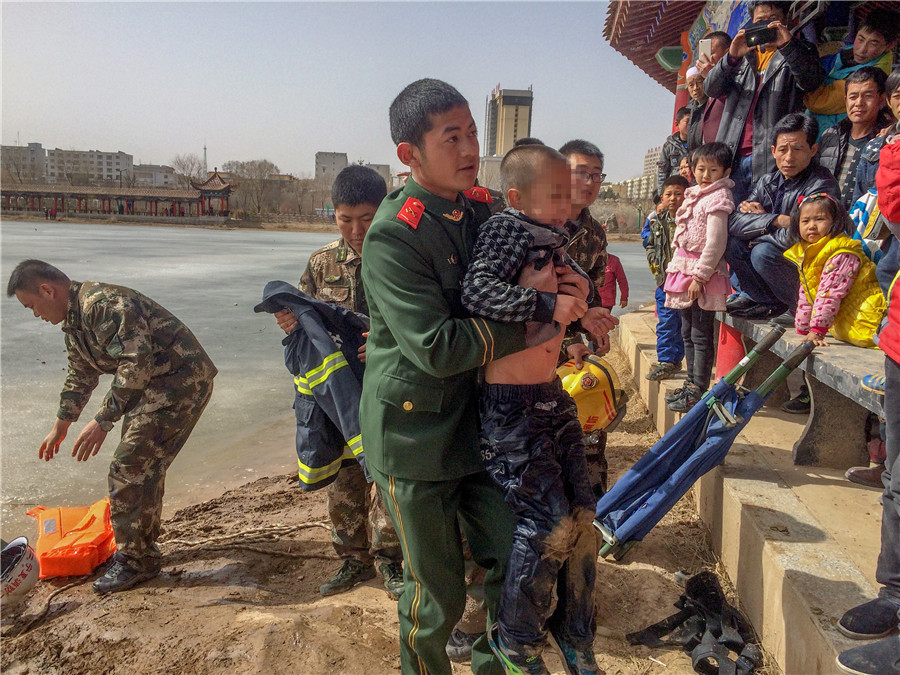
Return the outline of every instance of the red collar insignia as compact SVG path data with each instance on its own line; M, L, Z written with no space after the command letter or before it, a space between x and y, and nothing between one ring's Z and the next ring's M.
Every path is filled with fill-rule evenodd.
M475 186L462 193L469 199L488 204L493 204L493 199L489 192L485 187Z
M396 218L406 223L415 230L418 226L425 209L424 205L420 200L410 197L405 201Z

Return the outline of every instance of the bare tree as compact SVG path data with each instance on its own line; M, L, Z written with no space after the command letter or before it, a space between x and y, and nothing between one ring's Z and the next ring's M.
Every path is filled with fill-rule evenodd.
M199 156L194 153L176 155L171 162L171 166L175 169L176 178L180 187L186 189L191 187L191 181L205 180L203 160Z
M271 175L280 173L279 167L266 158L257 160L243 161L229 160L223 164L223 170L228 172L237 177L238 181L237 190L243 200L246 200L247 210L260 214L264 209L271 210L277 206L277 201L273 202L277 197L276 181L270 179Z

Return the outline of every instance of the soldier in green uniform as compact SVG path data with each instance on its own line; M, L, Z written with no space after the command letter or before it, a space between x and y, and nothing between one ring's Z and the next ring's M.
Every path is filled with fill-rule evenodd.
M403 590L402 567L402 554L397 536L384 505L380 490L371 488L359 463L347 461L327 489L327 505L331 526L333 547L343 562L336 574L320 587L320 593L326 596L345 591L375 576L374 561L377 565L386 589L395 597L399 597ZM386 194L385 180L373 169L353 164L345 168L336 176L332 188L332 203L335 209L335 221L342 237L312 254L299 283L299 289L312 297L367 315L368 310L361 280L363 241L379 206ZM280 326L289 334L296 325L296 318L290 310L283 310L274 314ZM372 532L371 542L369 535L370 524Z
M584 140L571 140L558 149L568 159L572 174L572 206L567 227L570 237L568 252L573 259L587 274L597 290L604 285L606 268L608 260L606 231L590 214L590 207L596 199L606 175L603 171L604 156L597 146ZM607 436L605 431L601 431L597 442L585 446L585 454L591 483L598 498L606 491L608 479L608 468L605 452ZM568 357L574 359L577 367L581 367L582 359L593 351L583 342L582 336L570 325L564 345ZM595 343L593 354L605 355L610 349L609 336L589 336L589 340ZM589 305L600 306L601 301L599 293L595 293Z
M122 419L122 434L109 469L111 521L118 549L105 575L94 582L93 587L99 594L124 590L158 575L161 567L158 539L166 470L184 445L211 396L216 368L191 331L167 310L143 294L127 288L90 281L73 282L60 270L40 260L25 260L15 268L6 289L36 316L55 325L62 324L68 355L68 371L53 429L40 445L39 456L49 462L58 451L71 423L78 419L103 373L115 375L96 415L86 424L73 445L72 456L83 462L97 453L115 422Z
M463 529L475 561L487 569L485 588L489 622L494 619L512 536L512 517L501 492L484 469L477 442L477 369L486 363L526 347L524 324L502 324L470 316L461 305L461 286L479 224L489 217L489 192L474 187L479 161L477 130L467 102L452 86L438 80L422 79L407 86L390 105L390 127L400 161L412 170L406 186L389 194L381 206L365 240L363 278L371 321L360 413L367 464L381 490L403 547L405 588L398 604L402 673L447 675L452 671L444 646L465 604L464 563L459 530ZM483 636L474 643L471 669L477 673L503 673ZM565 286L580 283L568 274L560 279ZM586 286L571 292L586 294Z

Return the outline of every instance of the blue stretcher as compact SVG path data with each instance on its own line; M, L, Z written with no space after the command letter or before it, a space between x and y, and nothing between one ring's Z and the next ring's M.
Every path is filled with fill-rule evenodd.
M743 392L736 387L737 380L784 334L784 327L776 326L739 362L736 367L704 394L700 401L624 474L598 502L594 524L605 540L599 554L621 560L633 545L642 540L699 478L723 461L737 435L769 396L814 349L814 343L806 341L792 351L781 365L755 391Z

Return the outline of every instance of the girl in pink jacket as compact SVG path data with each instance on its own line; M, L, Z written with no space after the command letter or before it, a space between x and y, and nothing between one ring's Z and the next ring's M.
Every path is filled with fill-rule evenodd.
M709 387L715 352L714 327L715 311L725 311L725 301L731 289L724 258L728 234L728 216L735 208L731 191L734 185L730 178L732 153L729 147L719 141L703 145L695 150L691 158L696 185L686 189L684 202L677 212L673 245L675 253L666 271L666 307L682 310L682 333L688 365L688 378L680 396L669 404L668 408L680 413L689 410Z

